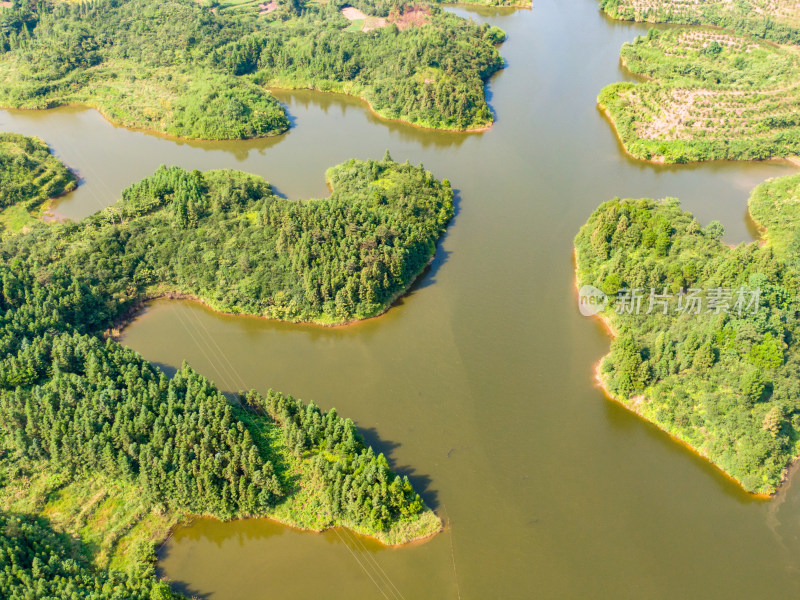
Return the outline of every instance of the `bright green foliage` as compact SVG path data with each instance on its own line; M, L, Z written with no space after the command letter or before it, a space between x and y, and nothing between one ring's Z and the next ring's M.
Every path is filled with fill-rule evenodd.
M481 26L433 8L428 24L399 31L393 25L365 33L343 31L341 22L350 25L339 13L336 3L329 3L325 8L304 13L303 17L269 29L269 36L259 32L217 49L209 60L224 66L233 74L252 74L256 81L279 87L302 88L310 87L324 91L342 92L362 97L383 117L402 120L426 127L461 130L483 127L492 122L492 115L484 96L484 82L504 64L494 45L504 40L505 34L496 27ZM364 3L352 3L371 15L386 16L392 5L377 7Z
M792 44L800 44L800 10L793 0L653 0L601 0L600 8L615 19L656 23L673 23L689 25L710 25L765 39L779 43Z
M31 343L15 345L6 337L6 357L0 369L0 411L6 448L22 470L32 462L46 461L51 469L65 470L81 478L97 473L113 478L137 483L146 504L165 506L174 512L209 513L225 517L264 513L284 494L269 464L254 451L251 436L233 421L228 403L208 381L185 367L170 380L132 351L112 342L104 344L93 336L65 333L38 337Z
M24 515L11 515L0 513L0 589L5 600L53 599L96 600L169 600L181 597L173 593L166 584L156 581L148 571L138 573L98 572L73 557L69 542L54 531L43 521Z
M794 47L779 47L748 37L736 36L712 30L675 28L663 31L651 30L649 34L623 46L620 57L633 73L649 78L645 83L619 83L608 86L600 94L598 102L609 114L628 152L637 158L670 163L723 159L748 160L800 154L800 116L795 109L800 99L800 55Z
M346 31L348 24L336 2L306 5L282 4L280 9L262 17L249 11L215 11L192 0L99 0L91 3L71 4L42 2L30 9L5 11L0 16L0 76L5 80L0 93L0 106L43 108L70 103L82 103L97 107L111 119L126 126L144 128L188 138L231 139L271 135L285 131L289 124L282 108L262 86L308 87L363 96L380 115L431 127L464 130L487 125L493 120L482 90L488 77L503 65L495 46L504 36L496 28L480 26L434 8L428 24L399 31L394 25L365 34ZM363 3L366 10L375 15L403 9L403 3Z
M800 175L772 179L757 186L753 192L748 203L749 212L754 221L761 227L775 253L782 257L797 256L800 252L800 234L794 224L800 220Z
M703 227L674 200L613 200L602 204L577 235L578 283L639 291L643 297L639 311L630 309L630 291L611 299L603 314L618 333L599 371L607 391L630 408L697 450L752 492L772 493L782 480L785 468L800 453L800 325L797 296L800 286L798 254L782 252L780 244L744 244L732 249L719 242L720 227ZM768 226L777 221L776 207L783 207L781 228L799 230L800 217L782 193L793 188L786 180L775 180L754 193L763 223ZM699 313L678 308L689 304L688 288L702 289ZM775 202L762 202L768 190ZM667 313L657 300L665 295Z
M65 165L51 154L49 148L42 140L9 133L0 133L0 209L15 205L31 211L48 200L72 190L76 185L76 178Z
M136 489L138 508L117 523L131 536L119 541L120 531L78 531L107 552L94 566L62 561L60 550L49 541L46 556L36 544L52 535L45 529L36 529L6 557L17 569L0 562L0 577L10 577L8 589L21 594L32 578L58 576L52 584L86 598L169 598L169 590L153 581L152 548L135 523L155 511L166 523L191 513L221 517L270 516L304 527L346 526L395 544L435 533L442 525L405 480L392 473L385 458L366 447L350 421L272 392L264 402L251 392L249 406L233 406L211 383L185 365L170 379L133 351L100 336L131 303L158 289L188 291L237 310L282 305L271 314L347 320L358 316L357 310L379 311L406 288L431 257L436 243L452 213L452 191L423 169L386 161L351 161L328 171L334 190L331 198L300 203L276 198L263 178L222 170L205 174L167 167L125 191L121 203L82 222L34 226L29 233L6 236L0 244L0 485L24 490L25 482L47 473L50 490L97 479L102 493ZM326 511L313 520L296 518L297 497ZM96 569L109 563L133 565L134 574L121 575ZM127 549L125 561L107 555L116 546ZM353 304L339 306L336 299L352 292ZM329 274L343 270L347 276L340 281ZM0 527L0 545L11 534Z
M330 198L297 202L278 198L262 178L232 171L194 172L162 167L152 176L123 191L123 201L77 226L73 224L44 227L12 242L14 255L45 262L49 256L62 258L54 269L68 268L72 276L92 287L99 285L125 303L167 291L195 295L220 310L261 315L287 320L341 323L380 314L405 291L433 257L436 243L453 214L452 189L436 181L424 168L387 161L352 161L329 170L327 176L333 190Z
M244 400L253 411L265 412L282 428L283 444L293 456L307 461L310 468L307 478L311 485L317 488L320 501L314 509L329 519L328 524L340 522L351 524L355 529L372 533L382 532L403 521L414 521L425 509L424 504L407 479L392 472L385 457L366 446L351 420L338 417L335 410L324 413L312 403L307 405L293 398L269 390L266 399L251 391Z

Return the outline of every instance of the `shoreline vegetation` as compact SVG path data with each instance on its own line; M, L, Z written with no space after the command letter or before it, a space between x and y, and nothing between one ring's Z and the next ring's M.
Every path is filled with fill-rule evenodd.
M722 0L703 0L688 2L677 0L600 0L600 9L613 19L625 21L673 24L695 26L704 25L729 30L741 35L750 35L781 44L800 44L800 8L791 0L772 0L768 3L758 0L741 0L737 2L729 2Z
M264 397L252 390L227 399L214 384L184 364L172 378L103 333L153 290L177 287L235 314L264 314L290 321L313 316L333 324L383 313L428 264L453 212L453 189L420 166L395 163L387 154L382 161L351 161L327 170L330 198L292 202L277 197L262 178L235 171L192 172L166 167L125 190L119 203L77 223L34 223L18 234L7 230L0 239L0 318L2 322L0 379L0 547L18 566L12 574L0 574L3 590L35 589L57 598L68 587L109 599L124 588L126 598L146 600L181 597L156 578L154 550L176 526L197 515L228 519L264 517L311 532L343 527L391 546L424 540L442 530L442 520L426 506L407 478L394 474L386 458L367 445L351 420L271 390Z
M598 107L606 113L627 153L636 159L666 164L721 160L759 160L796 157L800 152L800 119L794 109L800 95L800 45L800 30L794 29L796 21L786 16L786 24L779 26L759 13L750 20L734 19L727 21L709 17L709 11L723 11L735 5L708 2L691 5L668 1L658 10L650 3L638 0L607 1L601 2L601 9L614 18L632 18L657 23L683 23L688 26L659 30L651 29L649 33L623 45L619 55L623 67L643 80L638 83L625 82L612 84L603 89L598 98ZM773 35L777 31L793 31L797 36L790 39ZM683 11L692 12L692 18L675 17Z
M437 127L411 122L402 118L393 118L381 113L372 105L367 97L353 93L345 91L318 88L311 86L299 84L294 84L281 80L270 82L266 87L271 92L311 91L316 93L337 95L355 99L363 103L367 111L373 115L384 121L403 124L414 128L441 131L447 133L456 133L465 134L482 133L491 130L494 124L494 117L490 123L483 125L477 125L466 128L455 128Z
M59 160L52 155L48 146L40 138L32 138L10 133L0 133L0 236L3 230L16 232L31 224L35 219L34 215L44 214L52 200L77 188L77 180L74 174Z
M245 139L283 134L289 127L288 115L267 88L278 82L288 88L340 92L363 99L377 116L426 128L462 132L486 130L494 120L485 98L485 83L504 65L496 47L506 39L500 28L475 23L446 12L435 4L420 6L400 0L390 2L361 0L353 3L383 25L369 31L350 31L342 3L283 2L264 15L248 11L229 12L188 0L105 0L76 4L46 0L29 9L18 6L0 11L0 76L5 83L0 93L0 106L21 109L44 109L67 105L93 107L114 124L184 139L203 140Z
M766 234L764 241L730 247L721 242L722 228L717 221L703 227L674 200L610 200L597 209L575 239L576 286L593 285L607 294L610 302L598 315L612 338L611 350L595 368L596 379L608 397L639 415L713 464L751 494L768 497L776 493L800 453L800 350L795 332L800 330L796 307L800 277L797 248L800 225L800 175L771 179L754 189L748 204L749 212ZM641 304L634 310L632 295L631 289L645 290ZM687 289L702 300L687 313ZM648 297L657 299L655 311L648 303Z
M437 0L436 4L485 8L504 8L527 9L532 9L533 0L445 0Z
M122 337L125 328L132 324L146 309L149 304L161 299L174 300L182 300L194 303L211 311L217 315L232 317L244 317L291 323L295 325L304 325L329 328L341 328L353 326L368 320L379 318L385 314L401 299L409 292L405 290L398 290L379 312L370 316L355 318L346 321L333 323L324 321L306 320L289 320L271 316L228 311L216 307L200 296L170 290L157 292L149 292L131 304L127 311L113 322L104 333L104 337L117 341ZM410 281L409 288L422 277L436 257L432 255L429 260Z

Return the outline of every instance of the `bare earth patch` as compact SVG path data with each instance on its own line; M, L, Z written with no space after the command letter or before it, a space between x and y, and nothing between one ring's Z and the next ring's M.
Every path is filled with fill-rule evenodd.
M430 15L430 8L419 6L412 6L405 11L402 15L396 14L390 15L390 22L395 23L400 31L413 27L420 27L428 22Z
M428 22L430 15L430 8L419 6L410 6L401 15L398 11L393 11L388 18L369 16L358 9L354 7L346 7L341 10L342 15L352 22L357 21L363 21L364 24L360 31L366 32L385 27L390 24L395 24L400 31L413 27L420 27Z
M351 21L360 20L366 20L367 16L363 12L356 8L348 6L342 9L341 12L344 17Z
M259 7L259 14L268 14L278 9L278 3L273 0L273 1L266 3L259 4L258 9Z

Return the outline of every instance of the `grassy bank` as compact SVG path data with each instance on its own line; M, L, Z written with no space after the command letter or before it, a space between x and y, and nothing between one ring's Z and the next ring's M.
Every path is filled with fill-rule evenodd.
M42 140L9 133L0 133L0 228L15 232L32 223L36 215L54 198L73 190L76 186L76 177L62 162L52 155L49 148Z

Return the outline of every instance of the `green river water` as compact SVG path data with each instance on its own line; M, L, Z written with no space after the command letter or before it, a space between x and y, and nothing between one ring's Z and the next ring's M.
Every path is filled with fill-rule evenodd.
M800 595L800 486L791 477L778 496L768 502L750 497L713 467L607 398L593 383L593 369L611 341L599 322L579 316L573 282L572 238L598 204L614 196L678 197L703 222L722 220L730 243L753 239L746 213L748 190L767 178L796 171L788 163L718 163L664 168L628 159L594 101L602 86L627 77L618 64L619 45L646 31L646 26L612 22L599 13L595 0L536 0L532 11L453 9L460 14L501 26L510 36L501 49L509 67L493 78L487 90L498 121L489 132L467 135L426 131L377 119L357 100L308 92L278 93L295 122L290 133L273 139L230 143L179 142L111 126L96 111L80 109L33 112L0 111L0 129L42 136L83 179L81 187L59 203L58 212L77 219L116 201L122 188L165 163L200 169L232 167L263 175L288 197L325 196L324 169L351 157L380 158L388 147L395 159L421 163L458 189L457 213L430 269L407 296L382 317L344 328L329 329L218 315L189 301L154 301L125 332L123 342L170 370L185 360L225 390L273 387L353 418L371 444L386 453L395 469L408 476L448 524L445 532L422 544L390 549L346 531L306 534L263 520L223 523L204 519L177 530L161 551L160 570L182 591L212 600L291 599L735 598Z

